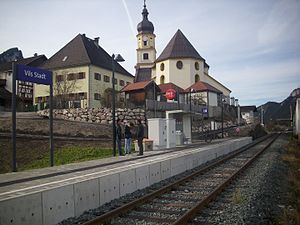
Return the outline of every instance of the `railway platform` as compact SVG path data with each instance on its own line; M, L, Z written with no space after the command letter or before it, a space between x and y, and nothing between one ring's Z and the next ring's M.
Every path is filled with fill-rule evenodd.
M29 224L33 225L37 224L41 225L55 224L69 217L79 216L86 210L92 209L104 204L112 200L146 187L165 179L179 174L221 156L229 153L248 144L253 140L249 137L241 138L217 140L209 144L205 144L201 142L172 149L149 151L144 152L144 156L138 156L134 154L84 162L46 168L21 172L4 174L0 175L0 225L15 224Z

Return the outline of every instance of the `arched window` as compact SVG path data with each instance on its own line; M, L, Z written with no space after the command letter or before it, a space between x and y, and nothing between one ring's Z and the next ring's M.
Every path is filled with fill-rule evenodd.
M160 84L164 84L165 82L165 76L163 74L160 78Z
M183 65L182 61L177 61L176 66L178 69L182 69Z
M160 66L160 70L163 71L164 71L164 63L161 63Z
M199 63L197 62L195 62L195 69L198 70L199 70Z
M200 78L198 74L196 74L195 77L195 83L200 81Z

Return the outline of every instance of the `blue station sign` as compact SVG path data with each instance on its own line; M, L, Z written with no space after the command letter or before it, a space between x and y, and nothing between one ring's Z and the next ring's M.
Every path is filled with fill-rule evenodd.
M34 83L49 85L52 85L52 72L47 70L27 66L23 65L16 65L17 69L16 78L18 80L26 81Z

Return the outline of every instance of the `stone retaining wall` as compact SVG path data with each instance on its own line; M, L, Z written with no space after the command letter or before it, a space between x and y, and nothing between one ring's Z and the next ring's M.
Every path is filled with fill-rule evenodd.
M59 119L88 122L92 122L104 124L112 124L112 110L109 108L78 108L74 109L53 109L53 117ZM145 124L145 111L142 109L126 109L117 108L116 111L116 119L120 119L123 124L130 122L136 125L139 118ZM49 117L49 110L45 109L37 112L38 115L44 117Z

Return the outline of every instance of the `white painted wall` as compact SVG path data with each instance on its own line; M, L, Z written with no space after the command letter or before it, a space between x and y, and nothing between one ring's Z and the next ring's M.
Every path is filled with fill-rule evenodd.
M208 92L209 106L218 106L218 101L217 94L212 92Z

